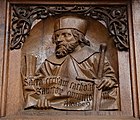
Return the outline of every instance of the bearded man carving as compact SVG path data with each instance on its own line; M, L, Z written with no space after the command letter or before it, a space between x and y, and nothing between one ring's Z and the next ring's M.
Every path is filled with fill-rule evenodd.
M39 86L40 88L33 90L32 94L28 94L26 97L26 103L25 108L33 107L37 108L46 109L52 108L64 110L97 110L96 107L97 103L99 103L99 110L118 110L118 96L117 87L118 83L113 69L106 57L105 58L102 64L103 64L102 76L100 79L98 76L100 56L101 52L93 50L90 46L90 41L85 39L85 35L87 30L87 21L83 19L77 17L69 16L65 16L56 20L54 27L54 33L52 37L52 41L56 46L54 54L45 59L45 60L37 71L34 79L41 81L43 83ZM94 91L101 91L101 97L97 101L96 97L98 93ZM35 99L36 102L33 102L33 99ZM34 97L37 95L39 97Z

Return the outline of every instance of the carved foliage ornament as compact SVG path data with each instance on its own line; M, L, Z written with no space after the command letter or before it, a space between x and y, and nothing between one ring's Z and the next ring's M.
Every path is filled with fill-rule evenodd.
M53 16L63 14L65 13L70 14L68 13L79 14L85 16L87 16L100 21L104 21L111 36L112 36L117 48L122 51L123 49L124 51L128 50L129 46L128 45L128 35L127 30L128 32L127 23L127 17L126 10L127 10L126 6L113 6L105 7L86 5L73 5L69 6L59 5L58 7L50 5L48 6L27 6L13 5L12 7L13 11L12 18L12 37L10 43L10 48L11 50L16 49L20 49L25 41L26 38L29 34L34 21L38 19L43 19L48 17L49 16Z

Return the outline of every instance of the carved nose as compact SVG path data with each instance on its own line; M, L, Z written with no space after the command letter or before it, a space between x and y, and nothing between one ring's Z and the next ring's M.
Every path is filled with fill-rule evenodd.
M62 38L58 38L57 40L58 42L62 42L63 41Z
M57 39L57 42L58 44L64 41L64 38L62 36L58 36L60 37Z
M63 39L63 36L59 36L58 39L58 41L63 41L64 37Z

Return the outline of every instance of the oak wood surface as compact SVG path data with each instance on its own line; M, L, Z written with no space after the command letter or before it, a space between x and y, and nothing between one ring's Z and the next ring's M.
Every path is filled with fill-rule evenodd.
M129 29L131 29L129 32L130 45L130 49L129 54L124 52L118 52L118 58L119 66L115 68L119 70L120 86L121 108L121 112L105 112L101 113L87 112L75 112L77 111L69 112L62 111L60 112L51 110L47 112L47 116L45 112L38 112L41 114L37 114L37 112L27 111L27 112L22 111L23 107L24 102L23 101L23 94L20 73L21 58L22 54L21 50L9 51L8 48L8 31L5 31L8 26L6 19L10 19L5 15L9 14L8 8L6 11L6 0L1 0L0 3L0 108L0 112L1 112L0 116L7 116L1 119L8 120L14 119L13 120L19 119L17 120L23 120L27 119L32 120L34 119L39 120L43 119L50 120L60 119L65 120L78 120L82 119L93 120L132 120L138 118L140 113L139 109L140 101L139 96L140 98L140 63L139 65L140 57L139 53L140 49L140 33L139 35L140 27L140 17L139 13L140 9L140 0L135 0L131 1L127 0L100 0L100 2L97 0L93 1L89 0L85 1L81 0L76 1L52 0L45 1L47 0L36 1L34 0L11 0L7 1L7 5L13 4L47 4L45 3L52 4L56 4L60 3L64 4L68 3L69 4L99 4L103 5L108 4L108 5L115 4L129 4L129 8L128 13L131 12L131 4L132 6L132 15L130 14L128 15L129 23ZM38 34L42 31L39 30L34 33L31 34ZM44 39L41 35L40 39ZM101 116L95 116L99 114ZM18 113L19 111L23 112ZM115 116L108 116L113 115ZM124 117L129 116L131 117Z
M134 31L133 35L135 50L135 54L136 66L137 74L136 78L137 76L137 80L136 83L137 81L137 85L136 87L138 88L137 93L138 91L138 96L136 97L140 98L140 61L139 63L140 59L140 52L139 54L140 48L140 13L139 15L140 9L140 0L136 0L132 1L132 17L133 15L132 19L133 23L133 29L134 29L133 33ZM137 107L138 106L140 108L140 99L138 99ZM139 114L140 116L140 109L138 115Z
M5 48L7 48L7 42L5 41L6 35L6 0L1 0L0 3L0 9L1 7L0 12L1 10L0 15L0 107L1 105L0 113L0 117L2 114L6 114L5 113L3 110L3 108L7 107L4 105L6 105L5 102L2 102L6 100L6 92L5 87L7 83L5 80L5 77L4 72L7 68L6 67L8 66L4 66L8 63L6 63L7 61L7 51L5 51Z

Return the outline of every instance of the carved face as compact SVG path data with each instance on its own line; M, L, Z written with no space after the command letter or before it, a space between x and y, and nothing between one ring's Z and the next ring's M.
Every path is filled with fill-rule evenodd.
M55 38L54 43L56 44L56 48L55 53L57 58L61 58L65 56L70 53L72 53L79 44L78 40L75 39L71 31L71 29L61 29L63 30L56 31L55 34Z

